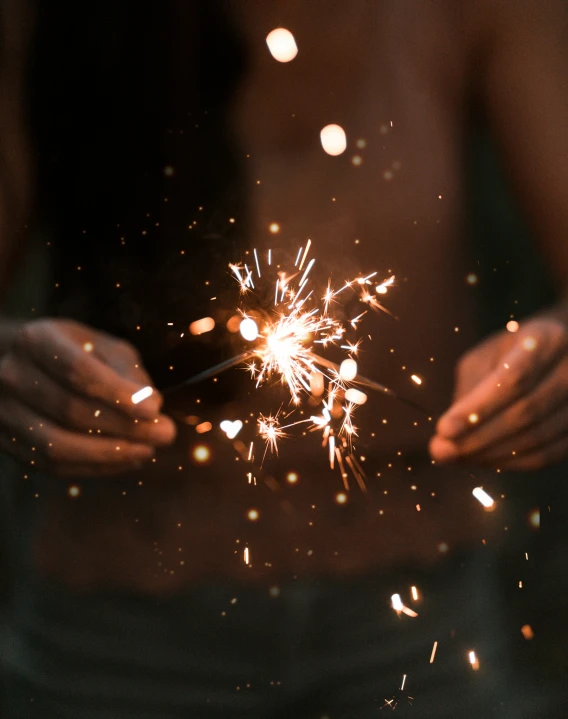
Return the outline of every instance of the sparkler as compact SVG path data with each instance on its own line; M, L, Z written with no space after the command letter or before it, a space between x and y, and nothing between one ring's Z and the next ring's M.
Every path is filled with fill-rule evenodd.
M364 473L352 451L352 438L358 433L352 419L356 408L368 398L355 384L394 398L427 415L431 414L387 387L358 373L356 360L361 340L347 337L349 333L355 331L368 309L348 318L343 300L349 296L377 311L389 312L379 301L395 283L394 274L381 282L377 282L377 271L346 281L337 289L333 289L330 279L321 298L311 283L311 273L316 262L315 256L310 258L311 240L305 246L299 249L292 269L288 272L279 267L271 250L267 254L267 268L263 267L262 259L255 248L252 263L230 264L230 270L239 285L241 300L238 310L241 316L240 333L244 340L253 344L251 348L167 390L168 394L184 386L196 384L238 365L244 365L259 387L276 377L287 388L293 405L299 405L303 396L327 395L322 399L321 414L281 427L278 414L258 417L258 433L266 444L266 450L277 453L278 441L286 436L285 428L310 421L312 431L321 430L331 467L339 466L346 490L348 470L352 473L360 487L364 490ZM340 365L314 350L319 345L322 351L332 345L346 353L346 358ZM275 278L272 267L277 269Z

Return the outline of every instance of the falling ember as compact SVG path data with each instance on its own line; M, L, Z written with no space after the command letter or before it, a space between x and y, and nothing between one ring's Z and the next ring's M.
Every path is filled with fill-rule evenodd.
M340 366L339 373L342 380L346 381L350 381L354 380L357 374L358 367L356 361L350 358L349 358L342 361Z
M429 662L431 665L434 661L437 649L438 643L436 640L433 645L432 652L431 651L430 662Z
M472 491L473 496L486 508L492 508L495 502L491 496L480 487L475 487Z
M377 285L375 289L377 293L382 294L387 294L388 288L393 285L395 280L395 276L393 274L391 277L381 283L382 284Z
M211 431L212 427L212 426L211 422L206 421L199 424L195 427L195 431L199 434L207 433L207 432Z
M146 386L134 393L131 397L132 403L137 404L150 397L153 393L153 388L149 386Z
M468 656L469 662L473 670L476 671L480 668L480 664L475 652L476 651L469 651Z
M250 342L255 341L259 335L259 331L257 323L251 318L244 318L240 323L239 330L243 339Z
M411 595L413 600L416 601L417 601L419 597L417 588L416 586L412 586L411 589Z
M404 609L404 605L401 598L399 594L393 594L391 597L391 604L393 608L395 611L400 612Z
M407 676L405 673L403 676L402 682L400 688L401 691L405 689L404 688L406 681Z
M243 424L241 420L229 421L231 420L225 420L220 423L220 427L222 431L226 434L229 439L234 439L242 428Z
M363 392L354 388L349 388L345 393L345 398L347 401L357 405L362 405L366 403L367 399L367 395Z
M337 156L341 154L345 151L347 145L346 134L342 127L336 124L331 124L324 127L321 131L320 136L322 147L326 153L332 156Z
M532 640L534 637L534 632L529 624L525 624L521 629L521 632L525 640Z
M418 375L413 374L411 377L412 381L416 383L417 385L421 385L422 384L422 380Z
M192 335L200 335L209 332L213 330L215 326L215 320L211 317L205 317L191 323L189 326L189 330Z
M298 55L298 48L293 34L288 30L284 28L278 28L271 31L266 38L266 43L271 54L277 62L286 63L291 61Z
M249 565L249 549L250 548L246 547L244 549L244 560L245 564Z

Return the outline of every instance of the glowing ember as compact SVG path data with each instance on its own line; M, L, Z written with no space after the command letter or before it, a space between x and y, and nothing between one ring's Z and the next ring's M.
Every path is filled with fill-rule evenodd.
M250 342L254 341L258 338L259 332L257 323L251 318L245 318L240 321L239 330L241 334L244 339Z
M213 330L215 326L215 320L210 317L206 317L192 322L189 326L189 330L192 335L200 335L209 332Z
M346 134L342 127L336 124L331 124L324 127L321 131L320 136L322 147L326 153L332 156L337 156L341 154L345 151L347 145Z
M393 594L391 597L391 604L393 608L395 611L400 612L404 609L404 605L400 596L400 594Z
M350 381L354 380L357 374L357 362L350 358L342 361L339 372L341 378L345 381Z
M269 33L266 38L266 42L271 55L278 61L284 63L292 61L298 55L298 48L293 35L290 31L284 28L277 28Z
M519 323L516 321L512 320L508 322L507 321L506 327L507 331L513 333L517 332L519 328Z
M149 386L146 386L134 393L131 397L132 403L137 404L150 397L153 393L153 388Z
M90 342L85 342L83 346L84 351L89 353L93 351L94 347L94 345Z
M231 420L225 420L220 423L220 427L225 433L229 439L234 439L242 428L243 424L241 420L229 421Z
M473 670L476 671L478 670L480 666L479 661L476 655L475 651L469 651L468 656L469 662Z
M422 380L418 375L413 374L411 377L412 381L416 383L417 385L421 385L422 384Z
M492 497L480 487L475 487L472 491L473 496L486 508L492 508L494 505L494 501Z

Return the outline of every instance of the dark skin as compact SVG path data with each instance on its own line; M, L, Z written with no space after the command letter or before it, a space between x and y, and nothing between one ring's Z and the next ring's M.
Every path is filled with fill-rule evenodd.
M568 147L568 63L565 7L562 2L496 3L486 27L488 48L481 91L502 149L513 184L526 209L543 254L547 260L561 296L566 296L568 272L568 176L565 160ZM430 447L431 456L439 463L456 462L515 470L535 470L568 458L568 412L565 407L568 389L568 304L562 300L558 305L521 324L518 333L501 332L475 347L462 358L456 369L455 401L438 422Z
M131 469L150 458L154 448L174 442L174 424L161 413L157 395L137 406L128 401L134 391L151 382L141 365L134 348L86 327L56 320L47 320L18 328L10 327L5 336L4 357L0 365L0 391L4 397L0 417L0 443L4 451L28 462L35 451L39 463L55 474L114 474ZM545 257L554 271L561 295L565 296L568 273L568 168L568 69L565 7L561 0L504 0L500 2L465 2L463 10L474 18L469 24L470 74L492 124L517 193L525 207ZM439 421L429 451L437 463L456 462L507 469L530 470L568 458L568 412L563 408L568 391L568 304L563 302L525 323L515 335L504 331L471 349L456 366L455 401ZM63 365L74 370L72 382L59 371ZM84 352L84 342L93 342L94 353ZM100 406L100 419L93 416Z

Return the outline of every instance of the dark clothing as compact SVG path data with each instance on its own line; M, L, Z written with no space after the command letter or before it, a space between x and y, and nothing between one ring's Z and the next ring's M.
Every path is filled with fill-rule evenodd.
M128 595L95 594L83 600L44 585L41 589L21 586L16 596L11 655L16 666L7 675L9 719L131 719L218 718L371 719L396 708L397 716L430 719L556 717L540 696L537 700L515 680L511 665L506 610L496 590L492 558L487 551L472 559L454 560L431 574L412 571L348 581L297 580L274 586L252 588L214 580L171 598L151 599ZM419 616L398 615L390 605L391 594L397 593ZM480 668L473 670L468 652L474 651ZM410 586L417 586L420 600L412 601Z

